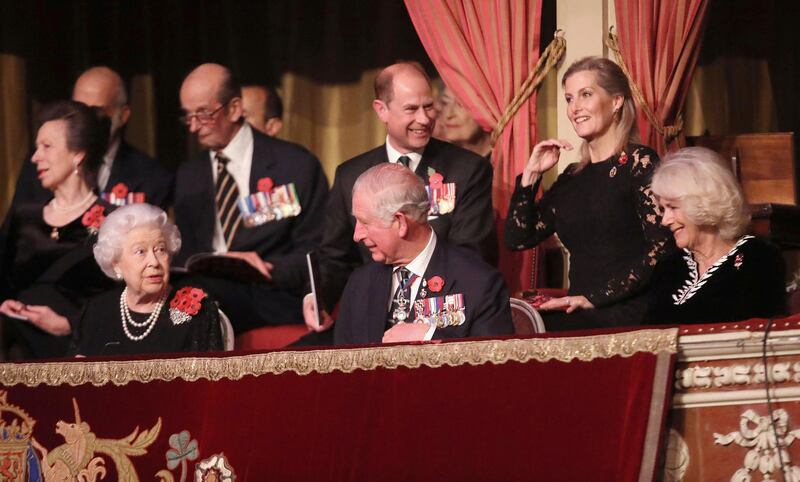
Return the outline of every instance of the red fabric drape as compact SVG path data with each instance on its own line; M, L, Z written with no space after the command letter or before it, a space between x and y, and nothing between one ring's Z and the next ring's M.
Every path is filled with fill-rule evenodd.
M674 125L684 103L695 67L701 44L708 11L709 0L615 0L617 29L621 51L630 73L656 117L665 126ZM648 121L640 108L638 122L642 141L663 155L667 149L682 145L683 135L669 146L665 146L664 139Z
M423 45L444 81L484 129L492 130L538 60L540 40L541 0L406 0L406 6ZM531 285L532 252L512 253L503 248L502 224L506 216L515 178L523 169L536 136L535 99L535 94L519 110L496 143L492 155L494 169L493 202L498 219L498 233L500 237L500 268L512 293Z

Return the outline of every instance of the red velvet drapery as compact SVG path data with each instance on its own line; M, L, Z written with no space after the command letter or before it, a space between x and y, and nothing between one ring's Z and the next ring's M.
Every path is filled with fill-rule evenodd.
M675 126L685 101L700 49L709 0L615 0L617 29L620 47L626 65L659 123L664 126ZM638 120L642 142L652 147L663 155L667 149L682 144L682 136L678 136L677 141L668 146L663 137L648 120L640 107Z
M541 0L405 0L408 11L424 47L445 82L484 129L493 130L509 104L539 58ZM500 237L500 268L512 293L531 285L532 252L512 253L502 247L502 224L506 216L516 176L522 171L536 136L535 93L519 110L497 141L492 154L494 170L493 202L498 220L498 233Z

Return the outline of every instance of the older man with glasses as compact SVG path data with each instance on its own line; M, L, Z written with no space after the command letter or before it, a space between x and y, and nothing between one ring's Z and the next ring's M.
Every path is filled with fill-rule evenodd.
M305 283L305 253L316 248L320 241L323 210L327 200L328 184L317 158L300 146L263 135L244 122L241 88L228 68L216 64L202 64L185 78L180 91L180 103L184 114L180 119L205 149L199 156L182 164L178 170L175 197L175 218L184 240L179 260L198 253L213 252L244 260L263 275L265 282L257 283L223 277L206 278L200 281L221 302L222 308L230 317L237 332L264 325L302 323L301 293Z

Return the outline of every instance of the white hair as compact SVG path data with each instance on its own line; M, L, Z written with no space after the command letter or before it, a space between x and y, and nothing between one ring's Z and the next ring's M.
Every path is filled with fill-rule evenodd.
M181 239L179 231L173 222L169 220L166 213L158 207L144 203L138 203L120 207L109 214L101 225L98 236L98 240L93 249L95 259L104 273L114 280L116 276L113 266L119 259L121 255L124 241L128 234L133 230L140 227L152 227L160 229L167 242L167 249L172 257L181 247Z
M721 237L727 240L734 240L744 234L750 221L750 217L741 188L732 173L717 153L704 147L690 147L680 149L666 155L654 172L651 188L656 197L677 200L689 220L699 226L712 226L717 228Z
M356 191L369 195L373 206L373 213L386 224L390 223L395 213L400 212L417 223L425 223L430 209L430 202L422 179L409 169L399 164L382 163L369 169L360 175L354 184L352 192L355 197Z

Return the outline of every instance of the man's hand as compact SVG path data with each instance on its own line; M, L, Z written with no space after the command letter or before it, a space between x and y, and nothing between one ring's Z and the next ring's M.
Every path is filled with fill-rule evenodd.
M333 320L325 310L320 310L320 317L323 325L318 325L315 314L315 299L312 293L308 293L303 300L303 313L306 326L311 331L320 332L328 330L333 325Z
M64 317L53 311L50 307L41 305L28 305L22 310L21 314L27 318L30 322L51 335L60 336L64 336L71 333L71 327L68 320Z
M265 276L268 280L272 281L271 272L273 266L272 264L261 259L259 255L254 251L244 252L231 251L223 254L230 257L241 259L247 262Z
M579 309L593 309L594 305L584 296L566 296L568 297L554 298L540 305L538 309L543 311L554 310L564 310L568 313L571 313Z
M421 323L399 323L394 326L385 332L382 341L384 343L408 342L413 341L423 341L427 332L430 328L429 324Z

